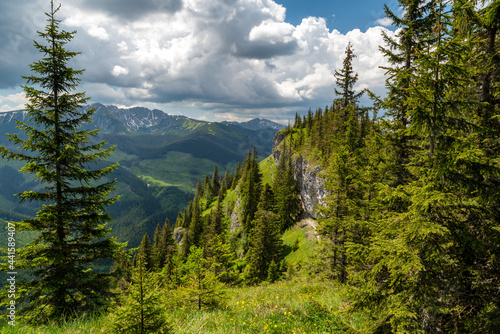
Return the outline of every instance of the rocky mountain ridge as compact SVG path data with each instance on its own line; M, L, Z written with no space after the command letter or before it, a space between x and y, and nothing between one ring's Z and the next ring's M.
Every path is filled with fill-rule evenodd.
M96 108L92 123L86 127L94 129L100 128L103 133L124 133L128 132L137 133L160 133L177 128L181 128L185 122L189 122L200 125L205 124L218 123L198 120L180 115L171 115L159 109L150 109L142 107L122 108L112 105L106 105L99 103L88 104L82 107L85 111ZM278 131L284 128L284 126L270 120L260 118L256 118L245 122L224 121L219 123L224 125L237 126L250 130L257 130L270 129ZM26 112L22 110L18 110L8 112L0 113L0 126L4 127L15 124L15 119L24 121L26 118Z

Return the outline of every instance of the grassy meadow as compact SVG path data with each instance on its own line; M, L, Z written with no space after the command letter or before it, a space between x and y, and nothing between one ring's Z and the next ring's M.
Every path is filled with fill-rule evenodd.
M329 283L315 282L298 282L291 280L251 287L237 288L232 288L227 291L227 304L220 309L199 311L191 307L170 309L169 313L175 333L197 333L201 334L216 333L276 333L337 333L356 332L360 330L363 322L358 316L349 317L341 316L339 311L345 303L341 299L338 287ZM18 320L16 327L8 326L5 320L0 328L1 333L10 334L73 334L106 333L106 316L96 316L89 318L72 321L65 323L60 327L53 325L27 325Z

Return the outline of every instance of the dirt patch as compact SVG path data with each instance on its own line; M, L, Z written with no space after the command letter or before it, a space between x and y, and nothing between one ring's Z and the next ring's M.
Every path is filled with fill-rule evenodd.
M296 226L297 229L306 229L306 237L308 240L315 241L319 241L319 236L317 232L317 228L318 224L317 221L311 218L303 218Z

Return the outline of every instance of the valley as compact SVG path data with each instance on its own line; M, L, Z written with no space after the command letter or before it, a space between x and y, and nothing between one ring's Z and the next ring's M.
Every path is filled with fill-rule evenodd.
M167 218L174 224L178 211L183 210L194 193L197 182L213 172L215 165L223 174L226 169L233 171L237 163L243 160L249 149L255 147L262 158L270 156L273 138L276 131L282 129L282 125L268 120L258 119L240 123L234 122L217 123L200 121L183 116L173 116L159 110L151 110L139 107L126 109L96 103L83 107L84 109L97 108L92 123L85 125L86 130L102 129L95 141L105 140L109 146L115 146L115 150L110 157L100 162L100 165L110 165L119 162L119 168L109 177L117 179L117 189L116 194L121 196L108 210L114 220L108 224L120 242L128 242L129 247L137 247L144 232L152 235L156 225ZM11 195L37 187L33 179L17 171L23 166L17 162L0 159L0 219L13 220L26 216L32 216L36 213L37 203L23 203L18 206L18 199ZM18 133L15 120L26 120L23 111L0 113L0 133ZM5 135L0 137L0 144L10 149L15 148Z

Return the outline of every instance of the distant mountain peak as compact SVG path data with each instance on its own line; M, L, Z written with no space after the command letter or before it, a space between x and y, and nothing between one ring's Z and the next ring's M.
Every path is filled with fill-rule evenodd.
M252 130L271 129L276 130L280 130L286 128L283 125L267 119L259 118L255 118L245 122L225 121L220 123L223 123L221 124L230 125L228 124L240 126L244 128Z

